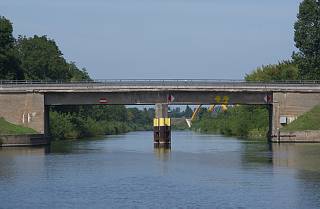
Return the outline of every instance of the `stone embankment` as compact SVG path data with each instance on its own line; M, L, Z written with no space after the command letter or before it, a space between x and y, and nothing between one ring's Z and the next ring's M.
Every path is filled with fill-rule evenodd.
M308 130L304 131L281 131L275 138L274 136L272 140L273 142L286 143L309 143L320 142L320 130Z
M21 146L31 146L44 145L49 144L50 141L48 137L47 139L43 134L24 134L22 135L0 135L0 147Z

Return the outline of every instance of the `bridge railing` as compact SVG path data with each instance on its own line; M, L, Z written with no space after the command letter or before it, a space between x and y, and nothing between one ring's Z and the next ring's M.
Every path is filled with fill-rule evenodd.
M101 86L112 86L116 85L121 86L194 86L221 85L236 86L259 85L263 86L266 85L287 85L292 84L304 86L305 85L320 85L320 80L295 80L273 81L249 81L243 80L221 79L98 79L96 80L73 81L53 80L0 80L0 87L4 88L8 87L39 86Z

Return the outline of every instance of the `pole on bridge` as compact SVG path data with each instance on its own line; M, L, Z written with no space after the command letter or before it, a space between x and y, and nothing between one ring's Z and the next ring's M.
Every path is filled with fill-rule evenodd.
M156 104L155 107L155 112L154 125L153 123L154 129L154 143L155 147L166 147L170 146L171 142L171 120L168 116L168 104Z

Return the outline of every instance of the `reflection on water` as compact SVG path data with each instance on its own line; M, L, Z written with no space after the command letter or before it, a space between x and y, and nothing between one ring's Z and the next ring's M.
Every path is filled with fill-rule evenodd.
M297 179L295 183L296 185L296 189L298 194L304 194L296 196L297 206L307 208L313 208L314 206L309 200L315 199L318 209L320 205L320 144L305 143L307 144L272 144L272 153L273 165L277 167L282 167L290 169L294 174L295 179ZM301 204L305 202L305 205Z
M106 208L144 208L316 208L320 208L320 144L270 144L259 141L249 141L212 135L205 135L189 132L174 132L171 146L163 147L153 146L152 132L134 132L128 134L97 139L59 142L55 142L46 147L40 147L0 148L0 208ZM15 197L19 196L18 202Z
M171 144L154 144L154 152L158 159L164 161L168 161L170 158L171 148Z
M169 172L169 168L168 161L170 160L171 156L171 144L154 144L154 153L155 155L158 160L159 168L159 174L164 175L168 174Z
M272 156L274 166L282 166L294 169L309 171L319 171L320 161L320 144L316 144L310 143L303 144L297 143L299 144L272 144Z
M0 148L0 189L1 187L1 179L15 181L13 180L19 181L19 177L25 175L31 174L34 172L42 172L44 168L44 162L46 153L48 153L48 149L45 147L9 147L7 148Z
M248 142L242 142L245 144L241 148L242 165L245 167L247 166L248 168L251 166L255 167L261 165L261 166L268 165L272 165L273 162L271 150L271 144L267 143L264 141L258 141L254 142L250 141Z

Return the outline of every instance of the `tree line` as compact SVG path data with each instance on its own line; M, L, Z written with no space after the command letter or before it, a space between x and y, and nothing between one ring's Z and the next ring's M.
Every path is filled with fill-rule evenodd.
M13 27L11 21L0 15L0 79L5 80L63 80L67 81L78 80L88 80L90 78L85 68L79 69L74 62L69 62L64 58L55 41L45 36L39 36L35 35L32 37L20 36L17 38L13 38Z

